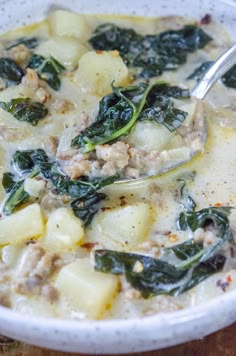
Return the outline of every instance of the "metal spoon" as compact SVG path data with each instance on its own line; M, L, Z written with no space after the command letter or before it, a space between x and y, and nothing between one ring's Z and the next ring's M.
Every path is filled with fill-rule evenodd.
M220 56L205 74L201 80L195 85L191 92L191 97L195 97L196 99L200 100L204 99L209 90L214 86L215 82L219 79L231 68L236 64L236 44L235 44ZM156 173L148 176L141 176L136 179L122 179L115 182L116 183L125 183L136 182L143 179L152 177L156 177L161 174L169 171L191 160L195 156L200 152L198 151L194 151L189 159L177 162L170 166L165 167ZM205 143L207 136L207 129L203 134L202 141Z

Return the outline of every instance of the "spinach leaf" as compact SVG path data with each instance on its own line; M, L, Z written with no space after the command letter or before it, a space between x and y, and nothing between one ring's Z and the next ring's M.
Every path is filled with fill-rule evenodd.
M22 44L26 46L29 49L33 49L37 47L38 45L38 38L34 37L21 37L11 43L6 49L8 50L12 48Z
M16 181L14 185L12 183L11 188L11 190L9 185L9 195L3 205L3 212L5 215L9 215L13 213L16 208L30 200L30 196L24 189L24 179L23 179ZM29 178L31 178L35 177L39 173L37 169L34 169L29 176Z
M71 206L75 215L76 216L80 218L84 223L85 226L89 225L92 220L94 216L97 212L99 208L99 204L102 200L106 198L106 195L102 193L97 193L97 192L85 198L74 200L71 204Z
M222 81L224 85L230 88L236 89L236 65L233 66L233 67L222 76Z
M41 120L47 116L48 112L48 110L42 103L33 101L29 98L15 98L17 99L12 99L8 102L0 102L0 107L6 111L10 113L18 120L27 122L33 126L36 126L40 120Z
M148 35L144 36L131 29L123 28L110 23L106 23L98 26L89 41L92 47L97 50L118 50L121 56L129 67L136 69L137 75L144 78L148 78L159 75L166 70L174 70L187 61L187 54L205 46L212 38L208 35L200 28L192 25L188 25L179 30L166 31L156 35Z
M15 170L18 175L18 179L15 180L13 174L9 173L4 173L2 184L9 195L3 207L3 212L7 215L12 213L15 209L17 207L24 203L31 201L33 199L24 190L24 184L25 178L29 177L32 178L39 175L50 182L56 190L57 194L68 195L71 200L77 199L71 202L71 206L74 212L75 216L80 217L84 222L86 226L90 223L94 215L97 211L99 207L99 202L107 196L102 193L97 193L98 190L107 185L111 184L118 178L117 176L92 178L86 177L82 177L78 180L71 179L62 172L60 170L56 162L51 161L43 149L37 149L33 150L16 151L12 158L12 163ZM21 178L23 174L24 179Z
M140 83L134 86L124 87L113 87L113 93L105 96L99 103L99 111L94 123L73 139L71 143L72 146L79 145L81 151L85 153L94 150L97 145L112 142L122 136L129 134L137 120L152 120L167 127L171 132L180 126L188 114L174 107L174 104L170 101L169 96L176 98L189 98L189 91L178 87L171 87L162 82L154 82L152 83Z
M107 185L114 183L118 176L114 175L115 176L106 177L90 178L86 176L82 177L79 179L71 179L65 175L61 173L54 164L51 171L50 179L54 186L57 190L59 194L68 195L72 198L80 199L84 199L94 194L98 190Z
M49 159L44 150L40 149L35 149L37 150L26 150L20 151L18 150L13 154L12 159L12 163L17 171L21 173L25 173L29 172L37 165L40 171L42 170L40 165L43 165L47 163L49 163Z
M100 101L98 114L94 123L87 128L79 135L74 138L71 144L72 146L79 145L82 152L89 152L95 149L97 144L104 144L113 141L121 136L127 135L135 124L142 109L145 103L147 96L154 84L141 83L135 86L123 87L113 87L113 93L106 96Z
M171 101L170 97L179 98L185 99L190 97L190 93L187 89L183 89L175 86L171 87L166 84L167 83L163 83L158 86L154 86L147 97L144 107L139 117L139 120L142 121L146 120L153 121L166 127L170 131L172 132L182 125L188 114L188 113L179 109L174 107L174 103Z
M225 261L225 257L221 255L216 255L213 258L199 264L195 267L189 270L180 270L167 262L147 256L137 254L120 252L109 250L95 250L95 270L106 273L117 274L124 274L127 280L133 288L139 290L144 298L148 298L160 294L167 294L176 296L193 287L214 273L221 270L223 268Z
M13 174L9 172L5 172L3 175L2 182L3 187L6 193L9 193L11 191L15 184L16 183L14 179L14 175Z
M0 77L5 80L7 81L7 85L13 85L18 84L20 83L22 78L24 75L25 74L23 69L18 65L12 59L8 58L0 58Z
M209 68L211 67L214 62L212 61L205 61L207 62L203 62L200 66L195 69L193 73L188 76L187 79L193 79L197 81L200 81Z
M65 69L66 68L55 59L55 58L51 57L47 59L40 55L34 54L31 58L28 64L28 68L34 69L37 73L38 73L39 77L47 82L49 86L55 90L59 90L60 88L61 82L59 76Z
M229 207L209 207L196 212L193 211L181 212L177 222L177 224L181 230L186 230L189 228L194 232L197 228L201 228L205 229L210 226L214 227L217 233L218 240L214 243L208 247L204 248L202 245L202 250L197 256L193 257L194 262L199 257L201 262L205 261L209 258L213 256L217 249L218 251L226 241L232 241L232 231L230 227L228 216L233 208ZM178 267L182 268L185 264L185 263ZM190 259L187 263L193 263Z

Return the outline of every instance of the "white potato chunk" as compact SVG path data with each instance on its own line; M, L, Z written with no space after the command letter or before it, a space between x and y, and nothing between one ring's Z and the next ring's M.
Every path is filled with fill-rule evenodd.
M31 196L35 197L39 197L44 188L45 188L46 184L44 180L39 180L35 178L26 178L24 184L24 190Z
M14 244L26 241L29 239L42 235L44 228L43 218L41 212L40 206L37 204L32 204L21 210L11 215L0 220L0 245L10 244Z
M87 48L82 44L77 39L68 37L55 37L43 42L37 47L36 53L41 55L45 57L53 57L67 68L72 69L77 66L79 58L86 52L87 52Z
M174 133L170 131L162 125L146 121L142 122L138 122L135 126L131 133L127 138L127 143L134 147L135 147L147 150L156 150L161 151L170 141L174 137Z
M46 228L46 235L45 244L47 248L56 251L75 248L78 244L82 242L84 237L84 230L82 222L79 218L75 217L72 210L68 208L59 208L52 213L49 217Z
M120 56L118 51L89 51L82 56L79 62L79 67L75 76L76 79L80 85L90 92L96 93L99 95L104 95L112 91L111 84L113 81L116 86L125 84L128 79L128 71L127 67Z
M48 19L50 28L52 34L58 36L67 36L79 38L81 39L88 38L90 32L84 16L78 14L63 10L58 10L49 15Z
M142 202L125 206L108 210L99 212L93 221L91 230L88 232L89 236L89 239L98 238L99 242L106 248L128 251L134 248L139 244L146 240L153 224L154 212L152 205Z
M95 319L101 318L106 309L111 305L118 289L118 277L95 271L90 263L88 259L80 259L62 268L59 273L55 281L55 286L59 291L62 298L65 299L71 309L85 314L88 318Z

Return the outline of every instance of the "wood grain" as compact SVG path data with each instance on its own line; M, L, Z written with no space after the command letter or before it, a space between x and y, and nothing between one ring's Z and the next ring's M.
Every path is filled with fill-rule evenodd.
M236 356L236 323L231 326L209 336L201 340L194 341L162 350L143 353L137 353L136 356ZM75 354L52 351L20 343L0 336L0 355L3 356L87 356L84 354ZM92 354L95 356L101 356L98 354Z

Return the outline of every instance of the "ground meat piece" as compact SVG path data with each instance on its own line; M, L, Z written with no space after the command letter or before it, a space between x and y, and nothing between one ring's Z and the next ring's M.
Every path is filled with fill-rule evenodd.
M58 300L59 294L58 290L53 286L51 285L46 285L42 287L41 295L48 301L52 303L53 302L57 300Z
M28 61L31 55L31 53L29 49L23 44L19 44L19 45L12 47L8 52L9 57L14 60L17 64L23 64Z
M15 288L18 293L24 294L28 294L39 295L42 291L42 287L48 284L48 279L55 270L55 262L58 257L53 253L47 252L41 247L37 244L29 244L27 247L15 281Z
M30 88L37 89L39 86L39 78L36 71L32 69L28 68L26 70L26 74L22 79L22 84Z
M143 173L148 174L154 174L161 170L161 169L163 165L163 159L159 151L153 150L149 152L142 149L134 148L130 148L129 151L130 156L129 163L129 167L138 169L139 171L139 175Z
M62 206L63 206L63 196L54 194L50 191L44 195L43 196L40 202L40 205L43 210L47 212L51 212L53 210Z
M70 149L65 151L59 152L57 152L57 158L60 160L69 160L73 158L77 153L78 151L75 149Z
M101 167L98 161L94 161L84 160L84 159L76 161L76 159L73 159L64 169L67 174L73 179L80 178L78 177L85 176L97 177L101 174L100 171Z
M54 102L53 103L53 107L57 113L63 114L69 111L74 109L74 104L69 101L65 99L60 98L56 98Z
M79 116L77 120L76 126L76 130L78 134L79 133L86 129L90 124L90 118L88 114L84 111L82 111Z
M35 97L36 101L40 102L44 104L50 99L51 95L47 92L45 88L39 87L35 92Z
M44 145L46 150L50 155L55 156L57 151L58 143L58 138L54 136L50 135L51 136L47 136L44 141Z
M129 147L129 145L123 142L117 142L111 145L98 145L96 148L96 154L98 159L104 161L108 163L115 168L119 169L117 170L122 170L124 167L128 165L129 157L128 151Z

